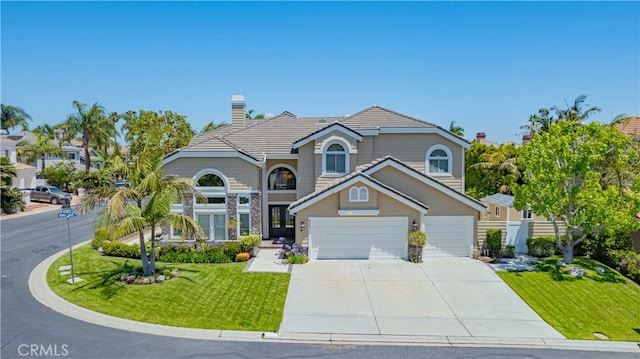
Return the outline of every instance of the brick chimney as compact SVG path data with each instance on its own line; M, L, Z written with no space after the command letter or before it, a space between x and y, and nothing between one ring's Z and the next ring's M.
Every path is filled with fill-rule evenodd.
M233 95L231 100L232 114L232 129L235 131L242 129L246 127L246 103L244 95Z
M480 144L485 144L486 142L486 136L485 132L478 132L476 135L476 141Z
M525 145L530 142L531 138L531 134L524 134L522 137L522 145Z

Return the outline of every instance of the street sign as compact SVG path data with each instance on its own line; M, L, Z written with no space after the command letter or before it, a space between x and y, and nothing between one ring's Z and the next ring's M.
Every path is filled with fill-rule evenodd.
M68 215L65 213L59 213L57 214L58 218L67 218Z
M73 209L69 208L67 209L62 209L61 213L68 214L69 214L73 213Z
M70 214L74 217L77 217L78 215L78 213L74 212Z

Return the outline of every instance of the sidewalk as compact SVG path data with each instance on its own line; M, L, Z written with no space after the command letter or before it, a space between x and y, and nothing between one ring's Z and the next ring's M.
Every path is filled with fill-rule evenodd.
M46 283L46 272L50 265L60 256L68 252L63 250L39 263L29 277L29 288L35 299L44 305L64 315L93 324L129 331L172 337L195 339L255 342L278 342L320 344L383 345L411 345L465 347L500 347L598 351L640 353L637 342L625 342L530 338L505 338L471 337L424 335L425 336L389 335L359 335L328 333L301 333L241 331L183 328L145 323L114 317L91 311L68 302L54 294ZM274 268L278 265L288 270L288 266L275 263L275 254L268 265ZM268 259L270 250L267 250L261 258ZM259 262L255 262L256 268L260 266ZM74 247L79 247L86 243L81 243Z

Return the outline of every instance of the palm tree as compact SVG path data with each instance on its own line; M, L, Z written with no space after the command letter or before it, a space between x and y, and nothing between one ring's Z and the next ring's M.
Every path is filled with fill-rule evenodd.
M517 149L513 143L506 143L501 145L493 152L487 152L479 156L481 162L475 163L469 167L488 171L487 175L493 178L494 182L497 187L498 192L511 194L511 186L522 178L522 173L518 166Z
M13 179L19 175L15 166L8 157L0 157L0 187L7 187L12 186Z
M109 141L115 130L115 123L106 114L106 110L96 102L88 109L86 104L74 100L73 105L77 112L69 116L65 124L67 130L74 135L79 134L82 136L82 140L85 158L85 171L89 173L91 162L89 149L90 145L95 144L102 146Z
M203 128L200 133L203 133L211 131L228 125L228 123L224 122L219 123L215 123L212 121L203 127Z
M455 123L456 123L455 121L451 121L449 131L461 137L464 136L464 128L463 128L460 126L456 126Z
M203 237L204 234L199 224L191 217L181 214L171 213L170 208L176 201L193 195L194 190L191 184L192 180L171 175L162 175L161 157L147 154L137 156L132 167L125 166L130 185L119 189L103 188L90 192L83 199L80 205L81 213L88 213L107 199L109 203L100 215L98 221L98 227L106 230L117 238L136 231L139 235L139 241L143 271L145 276L153 275L155 271L155 239L156 227L160 225L172 225L189 236ZM151 232L151 247L148 255L145 244L144 232L148 227Z
M526 130L533 135L547 132L550 126L560 121L574 121L577 123L581 123L593 114L602 110L598 107L594 106L587 108L585 102L588 95L581 95L576 98L571 106L567 104L567 108L563 109L558 106L553 106L550 108L543 108L539 110L537 114L531 115L529 118L529 123L519 128Z
M27 120L32 120L31 116L25 112L22 108L8 105L0 104L1 109L0 124L1 129L8 130L18 126L22 126L23 130L27 130L28 126Z
M39 158L41 161L41 173L44 173L46 166L46 154L55 155L62 155L63 153L61 147L52 142L53 138L48 136L47 132L38 131L34 130L35 139L31 141L27 140L23 140L17 143L17 154L25 159L26 162L36 162Z
M264 113L254 115L255 111L256 110L250 110L246 112L246 119L264 119L265 115Z

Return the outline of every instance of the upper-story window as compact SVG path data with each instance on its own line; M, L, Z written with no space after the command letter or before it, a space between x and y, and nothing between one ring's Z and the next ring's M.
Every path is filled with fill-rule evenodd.
M446 147L442 145L435 145L428 150L426 157L426 173L430 175L452 175L452 155L450 150Z
M223 187L225 186L224 182L221 177L218 176L214 174L209 173L202 176L197 180L196 185L196 186L203 187Z
M268 190L296 190L296 179L294 173L289 169L284 167L280 167L275 169L269 174L268 181Z
M367 202L368 200L368 188L364 187L351 187L349 191L349 201L352 202Z
M532 211L527 209L528 210L522 210L522 219L533 219L533 215Z
M327 147L324 154L325 158L324 164L325 164L323 174L343 174L347 172L347 153L343 145L337 143L333 143Z

